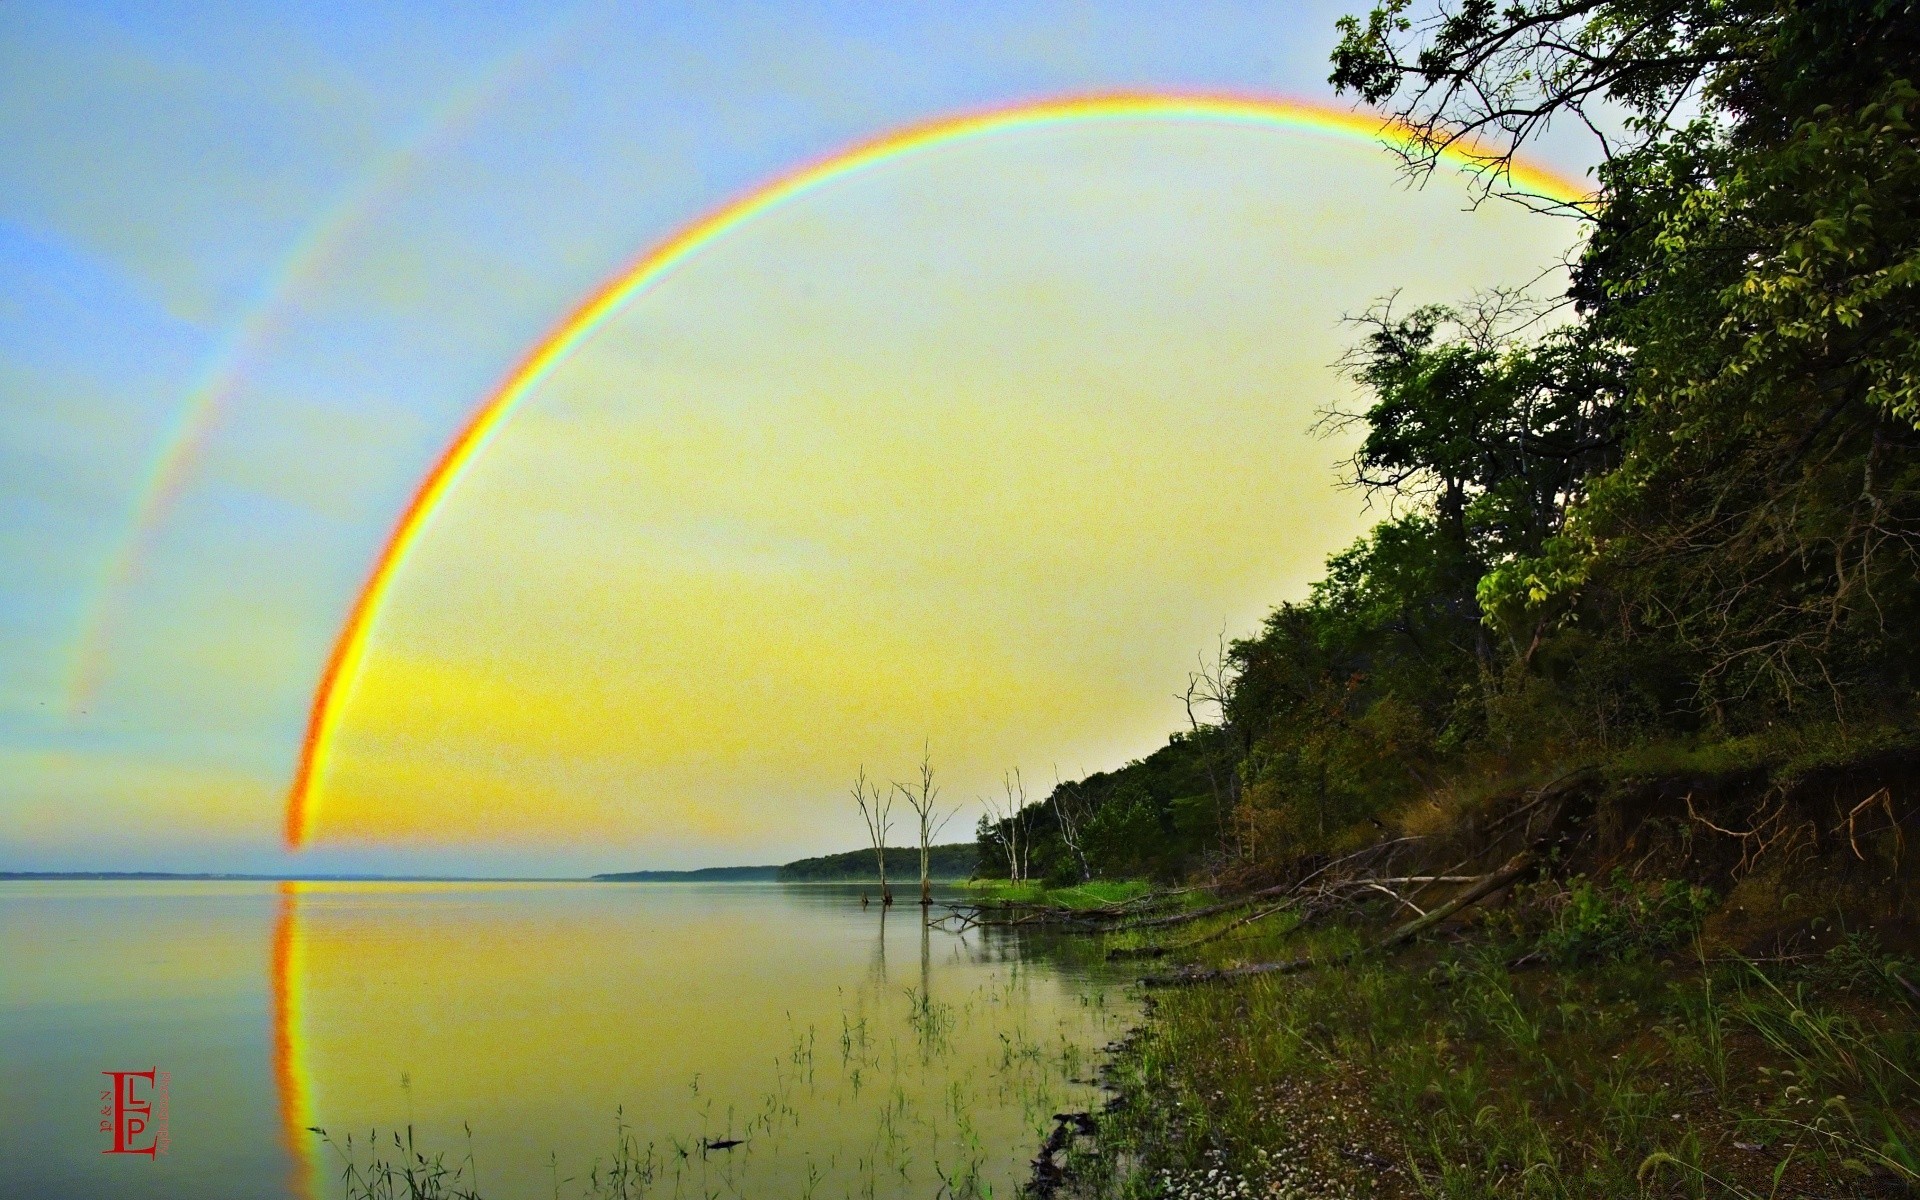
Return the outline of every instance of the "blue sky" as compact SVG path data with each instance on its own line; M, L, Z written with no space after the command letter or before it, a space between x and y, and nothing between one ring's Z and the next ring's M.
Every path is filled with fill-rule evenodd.
M280 869L276 807L328 642L396 511L462 418L537 337L608 272L681 223L792 166L914 120L1065 92L1124 89L1256 91L1321 100L1338 4L864 5L111 5L10 3L0 11L0 402L0 868ZM196 388L225 361L236 384L128 585L98 693L84 714L62 710L78 638L153 468ZM309 868L575 870L600 850L473 843L447 852L362 845L304 859ZM725 842L640 842L619 851L667 864L732 858ZM762 840L737 848L767 854L818 847ZM1568 142L1558 166L1577 173L1580 147ZM1462 274L1459 289L1509 280Z

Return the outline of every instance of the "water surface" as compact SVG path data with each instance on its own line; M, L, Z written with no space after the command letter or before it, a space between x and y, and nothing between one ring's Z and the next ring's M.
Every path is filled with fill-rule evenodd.
M639 1172L649 1195L699 1197L1014 1195L1054 1112L1095 1105L1094 1053L1128 1022L1127 1001L1070 940L925 930L916 908L861 909L858 888L745 884L291 884L0 882L0 1194L13 1197L342 1197L348 1160L368 1167L370 1131L392 1159L391 1134L411 1128L416 1147L460 1165L485 1197L583 1196L605 1186L610 1168ZM169 1072L169 1152L154 1158L108 1155L98 1115L106 1070Z

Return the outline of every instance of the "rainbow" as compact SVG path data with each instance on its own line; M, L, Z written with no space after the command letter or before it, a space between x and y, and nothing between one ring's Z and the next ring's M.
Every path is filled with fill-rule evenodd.
M1406 145L1409 131L1374 115L1278 98L1230 95L1131 92L1053 98L937 119L903 128L802 166L731 201L680 228L616 273L531 348L461 428L422 480L385 541L331 651L315 693L287 803L283 836L289 848L304 847L312 833L315 787L325 769L349 695L365 659L372 627L399 569L463 471L512 413L561 363L621 309L711 242L766 212L869 169L953 143L1002 134L1072 124L1153 120L1196 121L1248 125L1351 141ZM1588 193L1579 185L1536 167L1515 165L1504 180L1516 190L1548 198L1560 205L1578 205ZM1471 146L1459 146L1446 155L1455 165L1470 169L1487 165Z
M103 576L82 616L66 680L65 709L70 720L82 715L98 693L124 616L129 590L165 522L191 479L194 467L261 354L285 331L299 304L382 210L382 204L431 153L463 136L483 113L527 80L546 70L581 34L584 22L577 16L557 23L532 45L502 57L428 111L399 143L378 158L369 172L336 198L287 248L250 299L228 335L201 366L135 495L125 534L106 560Z

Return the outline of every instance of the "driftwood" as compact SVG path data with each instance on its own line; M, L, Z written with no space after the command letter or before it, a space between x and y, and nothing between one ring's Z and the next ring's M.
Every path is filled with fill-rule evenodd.
M976 902L930 902L929 908L937 906L946 910L940 917L929 916L926 924L948 928L947 922L958 922L951 929L961 933L974 928L1044 925L1058 925L1072 932L1103 933L1122 927L1114 923L1127 921L1139 910L1160 904L1172 897L1203 889L1194 886L1155 891L1127 900L1086 908L1075 908L1010 900L983 900ZM1246 901L1242 898L1225 907L1241 907ZM1140 921L1123 927L1137 927Z
M1334 881L1324 884L1306 900L1292 896L1203 935L1180 942L1111 949L1106 956L1110 962L1134 958L1155 958L1209 943L1283 911L1303 909L1303 921L1346 902L1340 893L1366 889L1383 893L1422 917L1427 913L1385 884L1479 883L1483 877L1476 875L1401 875L1397 876L1374 876ZM1252 896L1270 895L1275 889L1267 889ZM1222 906L1212 906L1211 913L1225 911ZM1135 924L1126 929L1141 928Z
M960 932L982 927L1013 927L1047 925L1066 926L1084 932L1100 932L1110 928L1078 911L1064 908L951 904L943 905L948 911L939 917L928 917L926 924L946 928L946 921L959 922L953 931ZM988 912L1010 914L1001 918L987 917Z
M1289 974L1317 967L1344 965L1366 954L1391 949L1408 941L1423 931L1513 883L1538 863L1534 850L1528 849L1513 856L1500 869L1481 877L1456 896L1430 911L1393 929L1373 944L1354 951L1322 959L1306 958L1249 964L1236 967L1202 970L1190 970L1148 977L1142 981L1148 986L1172 986L1241 978L1266 974Z
M1342 965L1354 958L1356 954L1345 954L1324 960L1307 958L1250 964L1234 967L1195 971L1186 971L1147 977L1141 981L1148 987L1164 987L1234 979L1267 974L1290 974L1321 966L1333 966Z
M1484 877L1457 896L1427 913L1395 929L1378 943L1376 948L1386 948L1405 942L1431 926L1514 882L1534 866L1537 858L1529 848L1517 854L1498 870Z
M1173 951L1186 949L1213 941L1233 931L1294 907L1294 901L1287 900L1240 919L1199 937L1172 944L1117 948L1109 951L1107 957L1110 962L1135 957L1160 957Z
M1454 873L1494 852L1507 834L1495 834L1522 817L1528 818L1522 828L1523 837L1530 835L1534 825L1533 815L1547 802L1553 801L1546 823L1549 830L1558 822L1566 799L1581 788L1595 775L1597 768L1589 763L1572 769L1528 793L1529 799L1518 807L1492 820L1482 831L1483 844L1460 861L1447 868L1433 883L1463 881ZM1428 889L1432 883L1421 883L1410 895L1417 897ZM1533 844L1538 845L1540 839L1533 839Z
M1105 904L1089 911L1123 917L1137 910L1153 907L1170 898L1195 892L1213 890L1212 885L1190 885L1153 891L1131 899Z
M1206 917L1245 908L1256 900L1288 890L1284 886L1261 890L1233 900L1161 917L1143 919L1129 922L1119 928L1125 930L1137 930L1170 927L1202 919Z
M1303 891L1310 882L1335 868L1364 857L1374 856L1398 846L1424 839L1417 837L1402 837L1373 845L1322 865L1296 882L1276 885L1250 892L1233 900L1165 916L1128 922L1114 931L1168 928L1248 907L1264 899L1279 895L1295 895ZM1415 882L1417 877L1391 877L1382 882Z

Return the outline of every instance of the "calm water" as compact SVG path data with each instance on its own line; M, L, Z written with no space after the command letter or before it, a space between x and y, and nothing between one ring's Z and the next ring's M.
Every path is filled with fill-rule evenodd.
M582 1196L607 1172L625 1131L628 1164L652 1175L646 1195L698 1197L915 1196L1016 1193L1053 1112L1095 1105L1094 1053L1129 1023L1128 1001L1068 942L922 930L916 908L861 911L857 888L744 885L492 884L271 884L0 882L0 1195L11 1197L304 1198L341 1197L347 1145L364 1168L369 1130L413 1129L416 1145L471 1164L485 1197ZM168 1152L155 1158L103 1154L101 1071L156 1068L168 1073ZM701 1143L732 1138L742 1145L702 1152ZM304 1131L322 1126L336 1145Z

